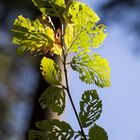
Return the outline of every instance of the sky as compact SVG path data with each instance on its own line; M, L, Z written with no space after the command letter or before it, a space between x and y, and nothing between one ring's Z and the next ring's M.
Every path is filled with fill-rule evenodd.
M140 140L140 126L139 124L140 112L139 108L140 104L139 100L140 100L139 84L140 82L139 74L140 70L140 59L134 55L131 50L137 45L138 37L133 32L128 30L125 26L126 21L117 21L116 23L108 20L107 24L107 28L108 36L101 47L97 51L101 56L106 58L109 62L111 69L111 83L112 83L111 87L107 88L100 89L93 85L87 85L82 82L78 79L78 73L71 71L69 73L71 93L78 111L79 109L79 101L84 90L90 89L94 89L96 88L103 103L103 110L102 114L97 123L104 128L107 132L110 140ZM70 106L69 101L67 104L67 109L65 113L64 117L71 125L72 123L73 128L78 129L78 125L74 115L72 113L72 108L70 111L68 110ZM91 1L86 1L86 3L93 7L98 15L100 15L98 8L103 1L101 0L97 1L97 0ZM129 22L129 19L134 18L131 12L131 17L127 18L127 22Z

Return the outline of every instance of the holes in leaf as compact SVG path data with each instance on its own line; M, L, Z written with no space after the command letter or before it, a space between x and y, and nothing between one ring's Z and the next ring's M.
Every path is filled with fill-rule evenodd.
M65 93L63 89L61 88L56 87L58 86L52 86L48 88L44 91L39 100L41 107L44 109L48 107L50 107L50 108L53 112L57 112L58 114L59 115L63 113L65 106Z
M98 96L97 92L95 91L97 90L87 90L87 92L86 90L82 96L82 100L80 102L80 110L79 117L81 121L83 127L89 127L91 125L99 118L102 111L102 103Z

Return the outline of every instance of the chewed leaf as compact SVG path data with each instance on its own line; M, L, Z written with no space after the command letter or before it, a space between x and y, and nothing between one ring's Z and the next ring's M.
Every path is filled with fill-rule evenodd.
M61 17L65 9L66 5L65 6L65 1L63 0L32 0L36 7L37 6L39 9L43 14L44 15L48 14L47 15L49 16L54 17Z
M83 127L88 127L90 126L99 118L102 111L102 103L98 96L97 92L95 91L97 90L90 90L92 91L87 90L87 92L86 90L82 96L82 100L80 102L80 110L79 117L81 121Z
M108 62L105 58L103 58L99 55L94 53L91 57L89 54L88 54L84 52L81 53L80 53L74 57L72 62L71 65L72 69L79 72L80 75L80 79L86 83L89 84L95 84L100 87L106 87L110 86L110 68Z
M46 57L43 57L42 61L41 59L40 69L42 72L43 77L44 77L47 82L53 85L60 85L61 81L61 71L59 67L53 60Z
M90 47L96 48L100 46L105 38L106 37L105 28L106 28L105 26L101 24L97 24L97 23L100 19L92 9L86 5L80 2L72 2L69 7L67 11L65 12L64 17L67 22L65 23L67 23L65 31L65 40L67 47L70 51L71 52L77 52L82 49L83 50L88 52Z
M51 28L47 26L42 24L38 19L34 21L29 20L28 18L24 18L23 16L18 16L18 18L14 21L13 30L12 28L13 36L13 44L18 45L21 47L26 47L26 51L30 51L31 53L35 52L39 52L44 51L52 47L53 47L54 36L54 32Z
M61 114L62 114L65 108L65 93L63 89L56 86L52 86L48 88L44 91L39 100L40 104L43 109L48 108L50 108L53 112L57 112L59 116Z
M13 33L13 44L17 45L21 46L20 47L17 52L21 55L22 54L26 51L29 51L31 54L36 55L44 54L48 52L57 54L59 55L61 55L61 48L59 44L59 46L54 43L55 41L55 34L53 29L46 25L41 23L37 18L35 21L34 21L27 19L29 18L25 18L22 16L17 16L19 17L15 19L12 31ZM59 48L59 52L58 53L57 48ZM60 54L59 53L60 51Z
M99 126L95 124L94 125L94 126L89 129L89 140L108 140L108 138L107 134L104 129Z
M72 136L73 138L74 132L70 125L67 123L63 121L60 121L55 119L53 120L46 120L39 122L36 123L36 128L39 130L30 130L29 133L29 140L71 140Z

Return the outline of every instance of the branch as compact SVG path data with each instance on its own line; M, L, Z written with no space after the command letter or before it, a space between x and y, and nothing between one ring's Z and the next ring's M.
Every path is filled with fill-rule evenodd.
M63 63L64 71L65 80L66 86L66 90L71 103L73 109L77 119L79 126L81 130L81 132L85 140L87 140L86 136L83 129L79 118L78 115L77 111L72 98L70 92L68 81L67 69L66 65L67 65L66 61L67 57L67 53L64 52L66 52L66 48L64 38L64 24L62 24L62 34L61 38L62 42L62 49L64 61Z

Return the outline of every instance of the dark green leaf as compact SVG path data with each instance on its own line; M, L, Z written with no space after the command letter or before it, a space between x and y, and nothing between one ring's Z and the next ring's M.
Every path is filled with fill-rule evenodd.
M97 92L95 91L97 90L87 90L87 92L86 90L82 96L82 100L80 102L80 110L79 117L81 121L82 126L84 127L88 127L90 126L99 118L102 111L102 103L98 96Z
M78 52L79 50L79 48L87 52L89 52L90 47L96 48L100 46L105 38L106 37L105 30L106 27L105 26L101 24L97 25L97 23L100 19L92 9L86 5L80 2L75 2L75 1L71 3L67 11L66 11L64 16L66 21L67 21L67 24L65 32L65 40L67 48L70 49L71 52Z
M80 53L73 58L71 65L72 69L79 72L80 75L80 79L86 83L89 84L95 84L100 87L106 87L110 86L110 68L108 62L105 58L103 58L97 54L95 54L95 53L91 56L84 52L82 52Z
M94 125L94 126L90 128L89 133L89 140L108 140L108 138L107 134L104 129L99 126L95 124Z
M54 37L54 33L53 29L52 29L48 26L44 24L44 25L37 19L34 21L32 21L27 18L24 18L21 14L18 18L15 19L12 31L13 33L13 44L18 45L21 47L18 51L19 54L23 54L24 51L30 51L32 55L33 54L37 54L35 55L46 53L50 50L51 51L53 47Z
M16 52L18 56L19 54L19 56L23 55L26 50L26 47L24 46L17 48Z
M56 120L46 120L39 122L36 123L36 126L38 130L30 130L29 133L29 140L71 140L72 136L73 138L74 132L70 125L67 123L63 121L61 121L54 119Z
M47 82L53 85L60 85L61 81L61 71L59 67L53 60L46 57L43 57L41 61L40 68L40 69L42 72L43 77L44 77Z
M62 16L64 11L66 7L65 2L64 0L32 0L35 5L36 6L37 6L42 13L44 14L42 15L46 15L47 13L48 16L55 17L61 17Z
M48 88L44 91L39 100L41 107L44 109L48 107L54 112L57 112L59 116L61 114L62 114L65 108L65 93L63 89L55 86L52 86Z

